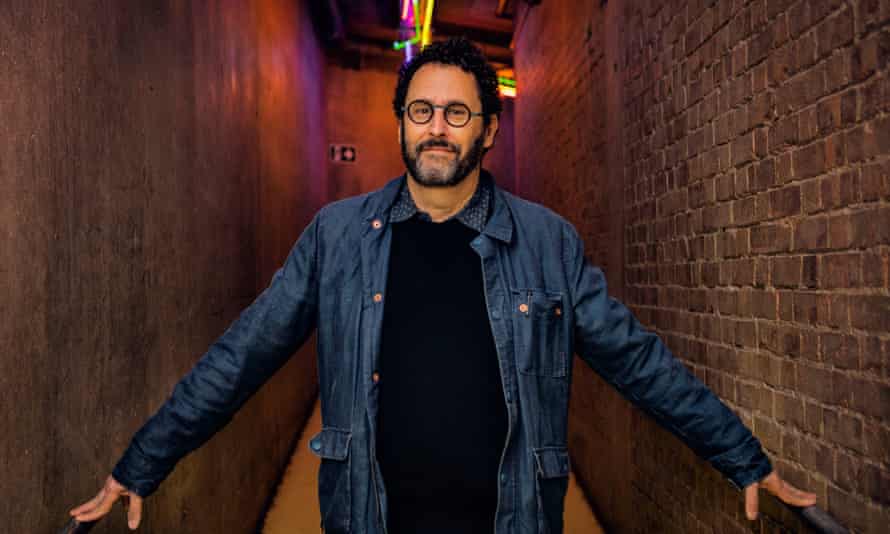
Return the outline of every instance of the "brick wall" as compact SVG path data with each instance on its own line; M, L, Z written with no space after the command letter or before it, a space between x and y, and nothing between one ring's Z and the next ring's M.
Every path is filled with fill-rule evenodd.
M611 283L617 269L624 277L624 299L643 322L659 332L674 352L733 408L754 431L782 473L793 482L817 492L820 504L858 532L883 532L890 523L890 250L890 80L890 1L730 1L616 2L579 9L549 1L529 10L518 37L517 74L521 86L536 85L517 101L517 144L519 179L527 194L556 208L579 226L594 262L610 259L599 237L608 220L623 220L622 263L604 262ZM623 436L628 425L622 414L609 418L586 393L572 393L591 414L573 415L583 452L597 441L608 447L629 447L628 480L617 492L630 497L634 514L597 505L597 480L587 476L586 485L602 516L625 531L739 531L747 529L739 495L674 438L632 410L630 443L610 442L584 422L610 423ZM804 528L769 498L759 527L766 530ZM611 189L616 182L624 189L619 219L589 191ZM593 135L618 148L621 154L580 164L600 145ZM596 473L595 458L573 457L581 472ZM573 170L564 179L547 174L554 167ZM519 137L535 124L536 137ZM584 83L573 79L569 72L583 73Z

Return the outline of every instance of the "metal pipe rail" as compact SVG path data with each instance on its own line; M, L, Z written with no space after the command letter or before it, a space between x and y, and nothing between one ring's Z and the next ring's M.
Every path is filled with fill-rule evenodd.
M799 508L801 507L788 506L798 515L802 517L807 525L819 534L849 534L849 530L841 524L832 516L818 506L814 505L807 507ZM84 534L90 531L98 521L80 523L72 517L58 534Z

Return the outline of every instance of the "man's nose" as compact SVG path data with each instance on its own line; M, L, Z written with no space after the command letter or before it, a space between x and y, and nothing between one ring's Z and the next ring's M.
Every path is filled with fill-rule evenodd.
M445 135L447 131L448 125L445 119L445 109L433 109L433 116L430 125L430 132L432 135L439 136Z

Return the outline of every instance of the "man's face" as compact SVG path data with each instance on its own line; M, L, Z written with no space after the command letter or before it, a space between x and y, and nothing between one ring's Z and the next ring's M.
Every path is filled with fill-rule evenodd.
M444 109L435 109L432 119L425 124L414 124L404 112L401 120L400 137L402 156L409 172L421 185L433 187L447 187L457 185L479 167L485 149L492 146L497 129L497 117L492 115L489 127L485 127L481 116L474 116L464 127L454 127L446 123ZM466 104L473 113L482 112L482 107L474 76L455 66L432 63L423 66L416 72L410 83L405 100L405 106L416 100L425 100L433 104L445 106L455 102Z

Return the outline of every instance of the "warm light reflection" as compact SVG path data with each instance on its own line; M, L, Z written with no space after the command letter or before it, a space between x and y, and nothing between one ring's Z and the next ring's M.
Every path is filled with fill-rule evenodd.
M508 98L515 98L517 93L516 88L503 85L499 85L499 89L501 96Z

